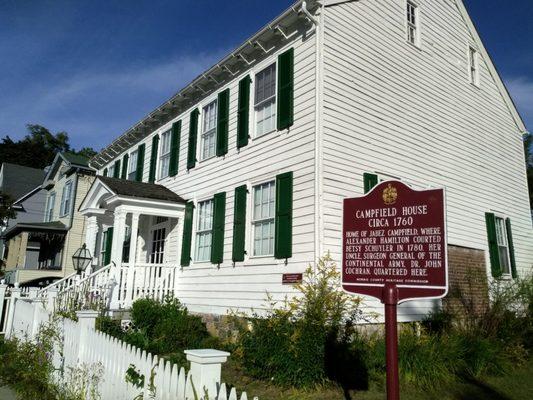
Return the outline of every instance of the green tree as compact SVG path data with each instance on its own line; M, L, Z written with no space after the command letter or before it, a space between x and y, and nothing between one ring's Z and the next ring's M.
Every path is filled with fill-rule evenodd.
M71 149L68 134L63 131L53 133L43 126L34 124L28 124L27 129L28 133L25 137L18 141L14 141L8 136L4 137L0 143L0 162L7 162L15 164L37 168L43 168L51 164L55 156L59 152L71 152L89 157L91 157L97 153L91 148L85 147L78 151Z
M8 220L16 217L16 213L12 206L13 201L10 196L0 191L0 227L2 227L6 224Z

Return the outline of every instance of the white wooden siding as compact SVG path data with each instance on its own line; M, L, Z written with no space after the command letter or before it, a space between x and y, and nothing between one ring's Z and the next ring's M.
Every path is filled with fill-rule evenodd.
M447 191L449 244L487 250L487 241L484 217L486 211L499 210L511 218L518 266L521 273L531 271L533 260L533 239L521 135L487 67L480 54L480 88L470 84L468 77L468 46L475 42L453 0L435 0L420 3L421 50L407 43L405 32L405 0L381 0L340 4L327 8L325 17L324 150L324 246L339 260L341 249L341 198L363 194L363 172L377 172L409 179L421 185L445 186Z
M291 287L281 285L283 273L303 272L314 259L314 139L315 117L315 36L308 34L306 38L298 36L290 43L278 48L263 60L252 66L252 70L244 73L217 89L217 93L229 87L230 94L228 153L223 157L214 157L204 161L198 161L193 169L187 171L187 160L190 111L201 107L214 97L210 93L202 101L159 129L129 150L135 150L141 142L146 144L143 177L143 182L148 181L152 137L170 128L173 122L182 120L178 175L155 181L173 190L185 199L195 201L212 197L217 193L226 191L226 211L224 249L224 262L218 267L210 263L193 263L179 272L178 298L193 311L209 313L223 313L230 309L254 309L259 311L265 304L267 291L280 300L293 291ZM251 258L234 266L232 262L232 251L234 191L236 187L263 178L275 179L276 175L293 170L294 177L293 200L293 255L285 266L284 260L276 260L272 257ZM247 146L238 150L236 146L238 94L238 82L250 72L253 82L255 73L277 60L277 55L294 46L295 61L294 72L294 124L289 130L277 131L256 138L254 118L254 81L250 89L250 140ZM179 266L181 254L181 227L179 223L171 232L167 239L167 261ZM197 154L201 146L202 115L199 116ZM251 229L250 221L251 215L246 214L247 229ZM246 244L247 254L251 254L251 244L248 239ZM195 254L193 229L193 245L191 252L193 259ZM250 192L247 200L249 205L252 200ZM193 220L196 227L196 212ZM122 160L124 153L117 157Z

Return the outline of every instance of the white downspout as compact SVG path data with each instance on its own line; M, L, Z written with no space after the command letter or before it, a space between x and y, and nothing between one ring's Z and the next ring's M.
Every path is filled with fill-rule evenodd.
M314 243L314 253L315 259L313 265L316 271L316 264L319 258L323 256L323 217L322 213L323 209L322 205L323 195L322 180L323 176L322 167L322 146L323 134L322 130L323 74L322 54L323 32L320 22L323 22L324 13L323 4L321 6L321 10L318 19L313 16L307 8L307 1L302 1L301 10L315 26L315 153L314 184L315 194Z

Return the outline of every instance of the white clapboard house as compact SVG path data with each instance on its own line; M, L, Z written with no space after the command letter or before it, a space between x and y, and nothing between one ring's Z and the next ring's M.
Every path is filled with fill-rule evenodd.
M300 273L328 251L340 262L342 198L361 195L381 179L398 178L416 188L446 187L449 257L452 280L473 268L506 280L531 271L533 262L533 236L521 136L527 131L461 0L407 0L299 1L109 144L90 162L99 174L79 209L87 217L86 242L94 258L92 276L105 273L115 278L118 290L113 293L112 307L127 308L135 298L158 291L176 296L194 312L224 315L229 309L261 310L267 292L278 300L293 292L292 286L282 284L283 274ZM400 320L416 319L428 311L430 303L414 302L402 305Z

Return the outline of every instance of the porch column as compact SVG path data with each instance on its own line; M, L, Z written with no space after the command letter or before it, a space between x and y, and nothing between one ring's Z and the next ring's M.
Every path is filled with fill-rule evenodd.
M115 310L120 308L124 291L123 292L125 283L122 278L121 269L123 246L125 238L126 217L126 213L122 208L117 207L114 212L113 235L111 250L111 262L115 263L111 270L111 276L114 277L116 284L113 289L111 296L110 308Z
M113 236L111 254L111 261L115 262L116 266L120 266L122 261L123 247L125 238L126 224L126 212L120 208L116 207L118 208L114 211Z
M126 301L125 307L130 307L133 300L134 292L134 274L136 259L137 252L138 232L138 227L140 214L136 213L132 213L131 218L131 230L129 256L129 266L127 274Z
M98 223L96 215L92 215L87 218L87 222L86 235L85 239L86 247L90 252L93 258L91 263L87 268L89 275L92 271L92 266L97 263L96 250L96 243L98 231Z

